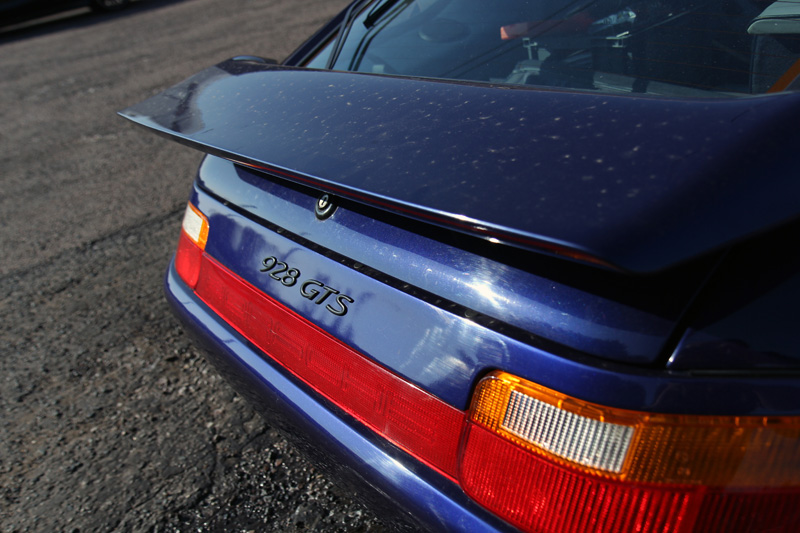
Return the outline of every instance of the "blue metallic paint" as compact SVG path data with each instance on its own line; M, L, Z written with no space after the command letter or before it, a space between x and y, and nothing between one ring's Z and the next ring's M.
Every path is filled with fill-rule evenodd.
M554 353L524 343L443 310L384 284L325 256L311 251L286 237L268 230L196 188L192 196L192 202L208 216L211 229L206 251L213 257L270 296L352 346L454 406L464 410L476 380L490 370L501 369L584 400L619 408L670 413L733 415L787 415L800 413L800 384L793 378L773 379L744 376L729 377L697 376L689 372L668 372L606 362L566 350ZM276 256L302 271L302 279L317 279L335 286L356 299L346 317L337 317L305 299L296 288L285 287L258 270L265 256ZM308 216L314 218L309 205ZM426 342L415 345L420 338Z
M586 353L622 362L649 364L657 359L680 313L705 274L705 269L684 269L678 274L636 281L610 273L580 272L586 280L599 277L601 282L594 285L614 287L609 294L588 293L568 285L574 278L564 264L549 270L546 259L518 252L517 267L496 260L503 247L495 244L482 256L434 239L347 209L338 212L333 219L324 223L309 215L309 209L317 199L310 192L290 189L264 176L215 157L207 157L201 166L198 176L199 186L256 217L286 228L344 256L368 265L388 275L511 325ZM455 245L466 245L461 238ZM538 275L525 270L535 268Z
M785 375L792 370L800 378L800 331L797 327L797 307L800 300L800 250L792 244L800 241L800 222L796 221L766 235L733 248L727 255L693 307L687 329L669 361L669 369L713 370L720 372L759 372Z
M204 151L286 172L286 177L435 223L525 246L543 242L584 252L622 268L640 272L660 270L798 216L798 164L791 148L800 142L800 94L717 100L671 100L548 90L267 66L256 62L228 61L199 73L162 94L125 110L122 116Z

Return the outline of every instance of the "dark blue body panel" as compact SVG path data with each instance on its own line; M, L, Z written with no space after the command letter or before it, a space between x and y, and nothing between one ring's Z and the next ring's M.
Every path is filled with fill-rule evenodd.
M800 223L794 222L771 233L732 249L718 267L713 278L703 290L694 307L685 333L670 359L669 368L677 369L712 370L722 372L760 372L785 373L800 366L800 332L797 327L797 306L800 299L800 249L788 244L800 241Z
M521 341L464 316L460 316L415 296L411 287L401 290L335 259L327 248L311 250L282 228L267 229L259 222L224 204L196 188L191 202L208 216L211 228L206 252L260 290L356 349L459 409L465 409L476 381L491 370L501 369L583 400L619 408L667 413L730 415L800 415L800 387L793 377L775 378L695 376L690 372L672 372L613 363L552 345L545 349ZM262 259L273 256L301 271L300 279L318 279L354 299L346 316L337 316L303 297L298 287L285 287L260 271ZM340 208L332 218L319 223L336 225L338 218L348 219L346 209ZM576 308L583 301L579 295L571 297ZM264 203L264 197L253 196L252 201ZM310 205L306 215L312 220Z
M523 247L553 246L583 253L620 268L640 272L658 271L797 217L800 207L799 165L792 149L800 143L800 94L785 94L737 99L673 100L607 95L277 67L246 61L228 61L198 74L162 94L124 111L123 116L182 142L231 159L268 167L291 179L411 217Z
M547 339L585 353L621 362L650 365L659 357L680 313L706 274L703 268L683 269L673 274L646 279L633 279L607 272L596 272L560 262L514 250L505 263L499 260L504 247L490 244L479 253L465 249L468 240L455 234L456 242L443 242L432 237L429 229L421 228L419 234L409 230L407 223L400 227L350 209L342 209L330 220L321 222L309 213L319 194L314 191L287 187L276 180L215 157L207 157L201 166L198 176L199 186L261 221L266 220L354 261L360 262L400 281L527 332L540 339ZM216 250L226 261L237 263L241 250ZM575 270L592 292L573 287ZM232 231L228 222L221 220L222 231ZM400 324L414 318L398 318Z

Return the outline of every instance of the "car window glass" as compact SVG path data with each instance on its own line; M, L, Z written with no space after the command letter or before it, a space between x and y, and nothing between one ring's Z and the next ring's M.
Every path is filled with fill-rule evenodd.
M327 67L328 61L333 50L336 40L336 34L328 39L324 45L320 48L308 59L304 62L303 66L311 68L323 69Z
M784 11L795 9L800 18L800 3L787 1L743 0L386 0L370 3L354 18L346 30L333 68L342 70L525 85L536 85L618 93L644 93L675 96L706 96L766 93L794 89L800 69L800 23L789 23Z

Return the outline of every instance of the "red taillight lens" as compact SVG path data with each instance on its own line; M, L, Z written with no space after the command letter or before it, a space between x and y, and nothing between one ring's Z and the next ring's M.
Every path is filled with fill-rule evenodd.
M498 436L480 425L472 425L469 430L461 464L461 482L466 492L483 505L516 526L529 531L546 532L575 532L692 531L681 527L695 510L686 490L631 485L607 480L558 465Z
M527 451L478 425L472 425L467 436L460 481L466 492L480 503L509 522L526 531L571 533L596 532L743 532L793 533L800 527L800 496L796 489L735 489L647 484L613 481L563 467Z
M175 261L176 270L183 281L191 288L195 287L199 277L202 255L208 238L209 226L207 219L198 209L191 204L187 204L182 225L182 229L179 239Z
M486 507L520 528L536 532L695 531L796 531L800 523L800 422L795 418L685 416L653 414L614 409L578 400L499 371L484 379L477 388L472 405L460 463L460 479L465 491Z
M175 265L177 273L186 284L192 289L196 286L199 276L203 250L193 243L185 233L181 231L175 258Z

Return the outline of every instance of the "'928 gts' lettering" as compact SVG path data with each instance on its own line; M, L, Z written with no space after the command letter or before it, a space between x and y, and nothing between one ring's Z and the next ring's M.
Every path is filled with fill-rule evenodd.
M354 303L354 299L347 295L314 279L310 279L300 283L300 292L302 296L318 305L328 302L324 307L331 313L338 316L344 316L348 311L348 304ZM279 260L273 255L262 260L261 272L269 272L269 277L287 287L294 287L301 279L302 274L298 269L292 268L286 263Z
M334 299L330 303L326 305L326 309L335 315L342 316L346 314L348 310L347 304L355 301L349 296L344 294L340 294L339 291L328 286L319 281L313 279L304 282L301 286L301 292L302 296L310 300L314 301L315 304L320 305L326 301L328 297L334 295Z

